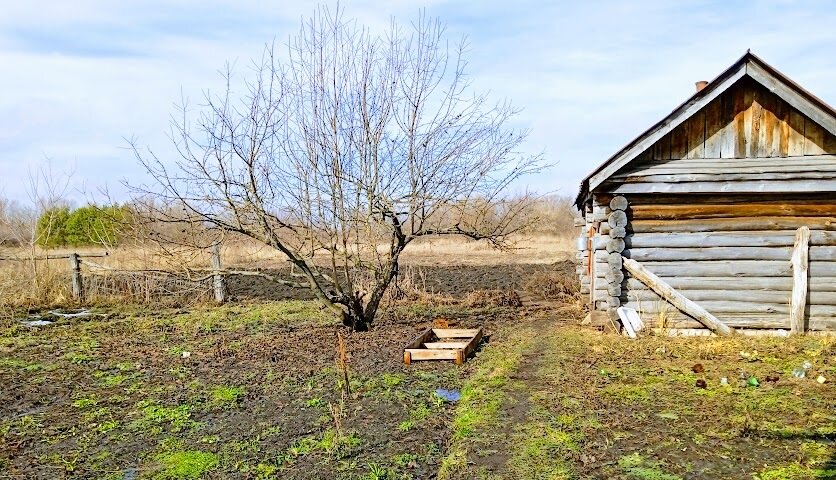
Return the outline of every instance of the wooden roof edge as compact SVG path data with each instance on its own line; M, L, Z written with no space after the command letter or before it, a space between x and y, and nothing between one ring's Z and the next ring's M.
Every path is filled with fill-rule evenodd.
M580 209L592 189L598 186L610 176L634 159L666 134L671 131L725 91L745 75L752 78L815 121L832 134L836 135L836 109L814 95L754 54L748 51L729 67L708 83L706 87L695 93L670 113L626 145L594 170L582 180L575 204Z

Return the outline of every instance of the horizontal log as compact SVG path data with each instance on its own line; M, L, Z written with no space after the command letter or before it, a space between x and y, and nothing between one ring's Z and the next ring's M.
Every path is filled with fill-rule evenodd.
M649 174L642 175L632 174L610 178L610 182L622 182L626 185L649 184L660 184L712 182L739 182L743 183L750 182L776 182L782 180L789 182L801 179L810 180L826 180L834 178L836 174L833 170L829 171L821 171L813 167L809 167L792 171L770 172L765 173L759 172L742 173L734 171L724 171L716 169L704 169L700 171L674 171L673 173Z
M790 260L792 253L792 247L708 247L706 248L633 248L622 251L622 255L626 258L630 258L640 262L649 261L684 261L691 260L695 261L718 260ZM809 258L811 262L820 261L836 262L836 247L809 247Z
M675 288L684 290L709 290L716 289L722 291L780 291L789 293L792 288L792 277L692 277L678 276L676 277L663 277L665 281ZM810 279L809 287L811 291L826 292L836 292L836 277L818 277ZM640 291L643 285L638 279L627 278L626 289Z
M720 301L734 299L738 298L743 299L747 302L758 302L776 304L788 304L792 294L791 290L734 290L730 291L722 289L718 284L718 289L697 290L691 289L678 289L678 291L691 300L696 302L705 301ZM836 292L825 292L817 291L808 293L808 300L811 305L832 305L836 306ZM638 288L627 293L629 298L640 299L645 298Z
M777 314L717 313L717 317L732 328L749 329L789 329L789 315ZM658 313L639 312L643 322L651 328L700 328L701 324L692 318L675 310L671 310L662 315ZM836 317L813 317L807 319L808 330L825 331L836 331Z
M808 226L811 230L836 231L836 216L828 217L768 217L746 218L705 219L697 220L635 220L630 223L631 230L635 233L672 233L687 232L750 231L795 230L802 226Z
M830 154L822 155L790 156L770 159L758 158L693 158L645 160L640 163L636 163L636 169L643 168L679 168L684 169L717 167L732 168L779 168L783 166L790 165L794 167L803 166L831 167L836 165L836 155Z
M836 191L836 181L831 175L830 179L778 180L724 181L708 182L710 181L691 182L663 183L630 183L614 184L610 182L601 186L610 192L618 194L680 193L787 193Z
M717 247L792 247L795 239L795 230L786 230L782 231L717 232L677 233L634 233L625 238L626 248L694 248ZM811 246L836 246L836 231L819 231L811 231ZM595 240L605 245L610 237L602 236Z
M740 313L757 314L774 314L785 315L789 320L789 303L768 303L722 300L714 301L693 301L707 311L715 315ZM624 306L648 313L656 313L670 311L676 311L675 307L659 300L641 300L637 301L630 297ZM814 317L836 317L836 306L830 305L807 305L806 316Z
M633 220L653 219L657 220L676 219L701 219L738 217L781 216L832 216L836 210L836 202L807 203L793 203L777 204L771 203L727 204L660 205L634 205L631 210Z
M755 260L739 260L735 261L723 260L715 261L701 261L697 262L681 261L657 262L642 262L642 265L655 274L662 277L674 277L678 276L699 277L709 276L714 277L791 277L791 268L790 261L768 260L761 261ZM836 262L820 262L811 263L809 269L811 277L836 277Z

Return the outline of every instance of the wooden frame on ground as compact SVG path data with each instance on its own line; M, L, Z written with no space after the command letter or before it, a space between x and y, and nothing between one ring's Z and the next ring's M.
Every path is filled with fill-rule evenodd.
M482 328L472 329L450 329L428 328L419 335L414 341L407 345L404 351L404 363L408 365L413 361L424 360L454 360L457 365L463 364L466 359L478 346L483 336Z

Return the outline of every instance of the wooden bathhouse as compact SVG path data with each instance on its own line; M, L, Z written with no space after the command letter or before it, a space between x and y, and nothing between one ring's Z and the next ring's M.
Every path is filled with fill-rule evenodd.
M583 179L575 205L581 210L578 267L583 292L588 295L592 321L618 321L617 307L636 309L646 326L687 334L754 332L781 334L836 330L836 110L751 53L747 53L711 82L697 82L697 93L612 156Z

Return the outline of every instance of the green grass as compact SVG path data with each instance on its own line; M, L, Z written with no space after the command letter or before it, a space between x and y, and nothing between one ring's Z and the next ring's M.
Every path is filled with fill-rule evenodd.
M217 466L219 462L217 455L208 452L198 451L180 451L161 454L154 458L161 465L161 470L153 477L158 480L196 480L201 478Z

